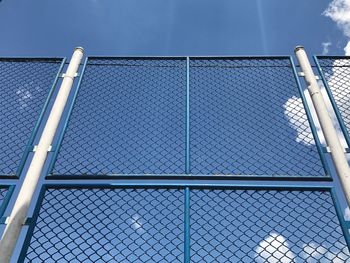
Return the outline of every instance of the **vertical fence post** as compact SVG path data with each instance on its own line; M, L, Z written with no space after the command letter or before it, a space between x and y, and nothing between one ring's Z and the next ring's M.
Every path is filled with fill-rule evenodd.
M23 225L26 219L29 206L35 191L44 165L47 158L49 148L51 145L65 107L67 101L77 72L84 52L82 48L76 48L73 54L60 88L42 134L32 160L25 176L24 181L6 225L2 238L0 241L0 263L9 263Z
M187 187L185 189L185 201L184 220L184 263L190 263L190 189L191 188Z
M190 59L188 56L186 59L186 150L185 157L186 155L185 166L185 172L186 174L190 174Z
M307 87L318 118L320 123L321 128L325 138L327 145L330 149L330 153L335 167L345 194L348 205L350 206L350 170L345 153L338 136L335 127L334 127L330 116L327 110L326 104L323 97L305 50L303 46L297 46L295 49L295 53L305 78L308 87Z

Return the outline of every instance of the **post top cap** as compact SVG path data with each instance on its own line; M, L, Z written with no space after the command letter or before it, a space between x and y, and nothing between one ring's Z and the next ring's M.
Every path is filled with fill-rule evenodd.
M82 47L77 47L73 50L80 50L83 54L84 52L84 48Z
M304 51L305 48L303 46L299 45L295 47L294 52L298 52L296 51L303 49Z

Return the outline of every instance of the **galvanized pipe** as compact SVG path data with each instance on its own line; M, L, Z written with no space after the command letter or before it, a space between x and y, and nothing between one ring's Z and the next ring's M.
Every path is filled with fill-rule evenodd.
M49 148L51 145L61 118L77 72L84 53L82 48L79 47L75 49L56 98L40 139L32 160L29 167L15 203L6 225L0 244L0 263L9 263L22 227L25 222L30 204L35 191L44 165L47 158Z
M345 194L348 205L350 206L350 170L344 150L330 116L327 110L326 104L323 97L319 86L306 53L304 47L298 45L295 49L295 53L305 78L312 101L323 133L328 147L329 147L331 156L342 186L343 190Z

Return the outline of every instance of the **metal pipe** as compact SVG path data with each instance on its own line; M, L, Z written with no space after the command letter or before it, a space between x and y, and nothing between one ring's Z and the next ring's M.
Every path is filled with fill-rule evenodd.
M295 53L305 78L308 87L307 87L313 103L318 119L328 147L329 147L331 156L337 173L340 179L341 184L346 197L347 202L350 207L350 170L348 162L342 146L331 118L327 110L326 104L323 97L317 81L306 53L304 47L298 45L295 49Z
M47 158L49 148L51 145L61 118L77 72L84 53L83 48L79 47L75 49L56 98L40 139L32 160L26 174L22 185L15 203L6 225L0 244L0 263L9 263L12 255L22 227L26 219L28 210L35 191L44 165Z

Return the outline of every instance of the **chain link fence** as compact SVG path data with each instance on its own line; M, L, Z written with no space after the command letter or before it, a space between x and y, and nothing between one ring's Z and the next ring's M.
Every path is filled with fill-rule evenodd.
M191 103L191 168L193 174L230 174L264 176L322 176L324 172L318 151L314 140L289 58L217 58L205 59L192 59L190 63Z
M263 191L247 190L243 191L217 190L194 190L191 196L191 262L268 262L272 263L287 262L350 262L349 258L350 254L337 218L330 193L318 191Z
M185 145L186 59L173 59L119 58L113 59L89 58L79 91L53 172L54 174L73 175L137 174L184 174L185 161L184 157Z
M190 206L190 240L184 240L184 228L185 194L182 188L171 189L127 188L70 187L66 188L57 186L44 191L38 207L37 214L26 242L28 246L23 252L21 262L179 262L184 262L184 247L190 246L190 262L346 262L350 255L333 203L331 193L326 190L312 190L202 189L195 188L189 190Z
M318 140L314 140L289 58L188 58L139 58L89 58L68 124L52 173L56 175L72 176L137 175L216 175L286 177L323 177L325 173L317 148Z
M50 189L46 192L26 257L24 262L114 262L182 262L183 246L183 190L145 189L99 189Z
M350 110L349 106L350 98L350 83L349 85L350 77L350 58L344 57L335 57L321 56L316 58L316 62L320 72L330 99L343 131L348 144L350 146L350 139L349 135L350 127Z
M201 181L195 184L172 184L155 186L152 180L145 180L145 185L135 186L130 180L124 185L105 186L98 181L93 185L47 185L48 179L53 177L83 179L87 177L98 179L108 176L150 176L161 179L182 176L204 176L211 179L221 176L228 178L239 177L269 178L318 179L330 178L325 170L318 136L313 133L314 121L307 118L310 114L289 57L194 58L109 58L92 57L87 60L80 78L80 85L74 87L53 148L50 176L40 182L43 187L33 215L26 223L29 227L18 262L300 262L350 262L348 225L345 221L334 192L335 182L324 188L282 185L278 187L253 184L244 187L230 184L220 186ZM17 175L30 150L37 128L36 123L46 108L45 100L63 65L61 59L0 59L0 73L2 148L0 155L0 175ZM324 71L330 87L340 91L338 97L346 101L347 59L342 59L342 64L332 63L332 71ZM12 187L0 187L0 217L6 209ZM343 82L332 85L335 71ZM348 110L339 108L343 118Z
M0 153L0 176L8 176L19 175L21 167L21 160L25 159L25 149L34 134L35 127L46 100L60 68L62 64L62 59L32 59L28 58L22 59L17 58L11 59L0 58Z

